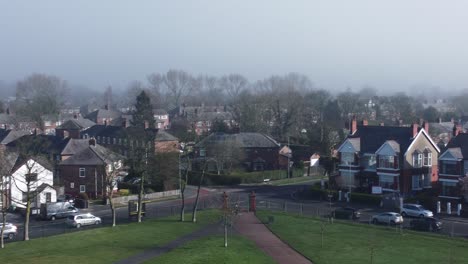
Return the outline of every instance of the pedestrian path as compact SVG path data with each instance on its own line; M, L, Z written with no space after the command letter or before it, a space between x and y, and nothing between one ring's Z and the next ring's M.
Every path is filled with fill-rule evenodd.
M293 249L275 235L252 213L242 213L234 223L234 228L242 235L255 242L258 247L280 264L310 264L312 262Z

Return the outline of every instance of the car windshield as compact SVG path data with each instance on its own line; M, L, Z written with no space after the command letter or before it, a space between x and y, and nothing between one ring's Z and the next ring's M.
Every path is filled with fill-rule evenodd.
M68 216L68 219L73 220L74 220L74 216Z

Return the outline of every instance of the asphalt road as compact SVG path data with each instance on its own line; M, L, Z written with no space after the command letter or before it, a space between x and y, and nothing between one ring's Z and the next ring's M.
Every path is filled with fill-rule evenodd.
M227 192L229 196L229 202L232 204L236 203L242 208L248 208L249 194L254 190L257 201L257 208L262 208L320 217L327 218L331 211L346 204L340 203L331 203L324 201L300 200L296 199L294 194L299 191L309 187L312 182L282 186L263 185L249 186L239 186L232 188L219 187L211 189L210 191L204 190L201 193L199 205L199 209L210 208L220 208L222 203L222 193ZM89 226L78 229L68 227L65 223L65 219L58 219L54 221L37 221L32 217L30 227L30 237L31 239L94 228L110 225L112 221L109 206L97 205L81 211L91 213L102 218L103 224L95 226ZM179 199L151 203L146 205L146 218L162 217L179 214L181 202ZM463 219L455 217L449 217L443 216L441 219L443 224L442 235L450 235L468 238L468 219ZM362 211L361 219L357 222L364 224L370 224L371 216L386 210L379 208L375 208L363 206L355 206ZM136 219L129 219L127 206L117 208L117 223L122 224L136 221ZM22 240L23 236L23 224L24 218L19 215L9 215L7 219L18 226L19 230L16 240ZM190 212L195 199L196 188L192 186L186 190L186 212ZM406 217L402 226L404 229L408 227L410 219Z

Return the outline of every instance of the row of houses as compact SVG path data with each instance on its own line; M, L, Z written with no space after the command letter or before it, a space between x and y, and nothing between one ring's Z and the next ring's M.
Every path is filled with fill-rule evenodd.
M429 134L429 125L426 121L421 125L416 123L406 127L384 126L370 126L365 119L359 125L354 117L351 123L350 133L338 149L338 173L335 178L337 185L341 188L359 189L370 192L396 192L407 196L430 190L435 191L440 198L458 200L462 199L466 192L465 182L468 174L468 134L464 133L461 125L455 123L451 138L446 145L437 145Z

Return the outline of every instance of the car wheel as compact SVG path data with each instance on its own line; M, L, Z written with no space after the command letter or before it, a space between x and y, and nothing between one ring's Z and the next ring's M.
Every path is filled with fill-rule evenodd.
M395 221L391 220L390 223L391 226L394 226L395 225Z
M14 239L15 235L13 233L9 233L11 234L8 234L8 239L10 240Z
M76 228L80 228L81 226L81 224L77 224L76 227Z
M100 221L95 221L95 225L101 224L100 223Z
M407 217L407 213L406 212L402 212L401 214L403 217Z
M372 221L373 224L377 224L378 222L378 221L375 217Z
M53 215L51 218L52 221L55 221L56 219L55 215L54 217Z

